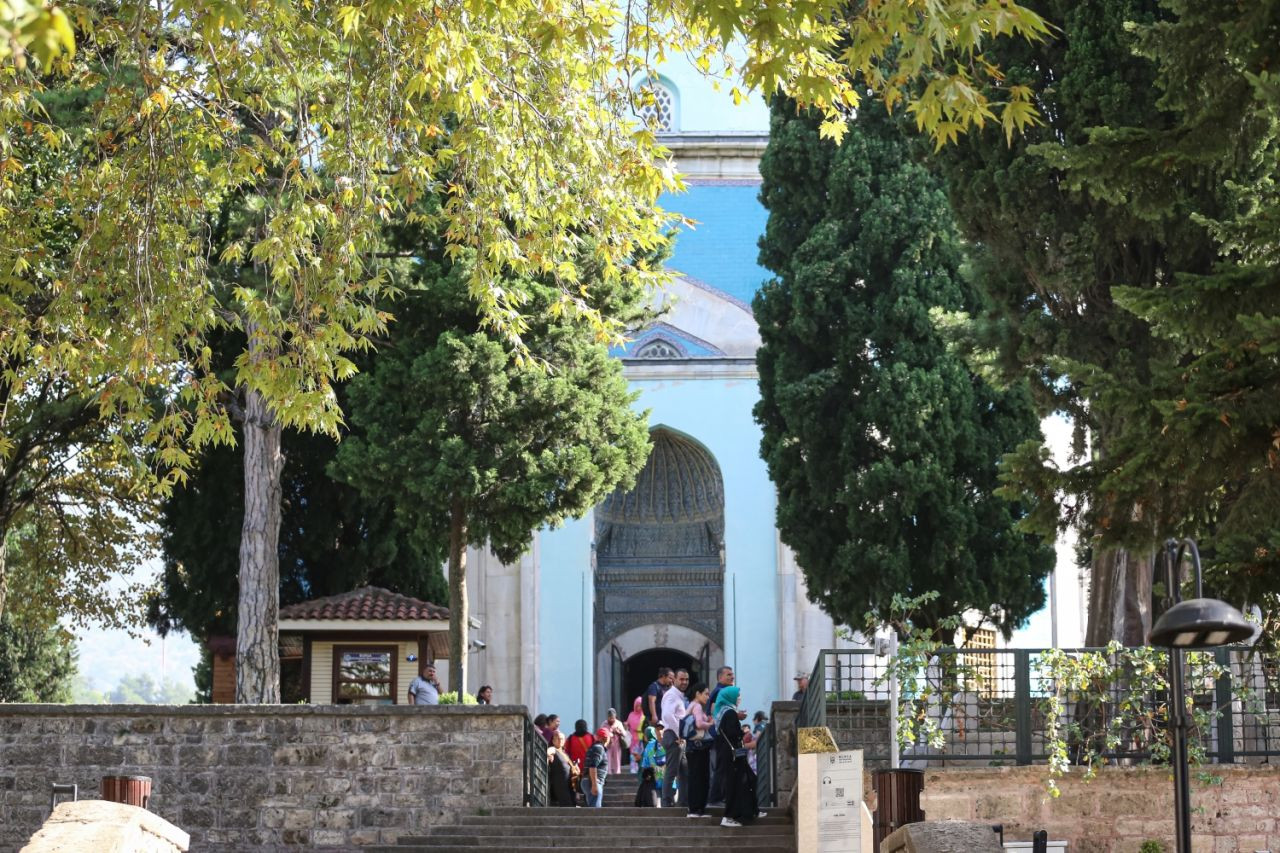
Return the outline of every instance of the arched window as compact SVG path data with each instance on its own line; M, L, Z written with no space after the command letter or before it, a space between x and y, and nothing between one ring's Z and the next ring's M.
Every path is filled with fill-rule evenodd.
M656 338L639 347L633 357L639 359L674 359L684 357L675 345L662 338Z
M669 86L661 82L654 80L641 89L642 96L647 102L642 104L638 111L639 117L647 123L656 127L657 132L671 132L676 129L675 116L675 94ZM651 102L646 95L651 93L652 97Z

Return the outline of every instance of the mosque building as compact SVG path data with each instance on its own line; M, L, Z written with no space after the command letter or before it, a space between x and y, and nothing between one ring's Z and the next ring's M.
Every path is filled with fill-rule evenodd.
M810 671L820 650L854 645L840 638L831 619L807 599L803 575L775 527L776 491L759 454L760 430L751 413L759 395L755 354L762 341L749 303L770 273L756 263L768 213L758 199L761 180L758 167L768 139L769 108L758 98L738 106L698 71L674 65L657 81L656 118L689 189L660 203L698 222L680 233L668 265L674 280L662 297L666 311L616 352L642 409L648 409L653 450L632 491L615 493L583 518L537 534L530 550L509 566L481 548L469 550L467 576L473 623L468 689L492 684L497 700L595 723L613 706L624 716L662 666L685 666L696 680L713 683L717 666L734 666L745 710L767 709L774 699L791 698L797 673Z

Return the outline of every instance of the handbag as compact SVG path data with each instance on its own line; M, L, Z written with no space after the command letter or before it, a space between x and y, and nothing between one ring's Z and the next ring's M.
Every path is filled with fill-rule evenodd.
M746 747L735 747L722 730L720 731L720 735L733 751L733 756L735 760L740 759L747 759L749 751Z

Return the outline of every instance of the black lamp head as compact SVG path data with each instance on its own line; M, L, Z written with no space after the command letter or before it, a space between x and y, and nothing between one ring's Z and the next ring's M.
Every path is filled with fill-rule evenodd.
M1150 645L1171 648L1207 648L1223 646L1249 639L1254 633L1254 628L1238 610L1225 602L1216 599L1198 598L1181 602L1168 609L1158 620L1148 636Z

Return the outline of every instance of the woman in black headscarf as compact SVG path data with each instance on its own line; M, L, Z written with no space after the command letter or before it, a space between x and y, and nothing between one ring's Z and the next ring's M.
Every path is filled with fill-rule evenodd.
M576 803L572 781L573 767L569 757L564 751L565 738L562 732L556 731L553 735L551 744L548 748L548 780L551 805L559 807L574 807Z

